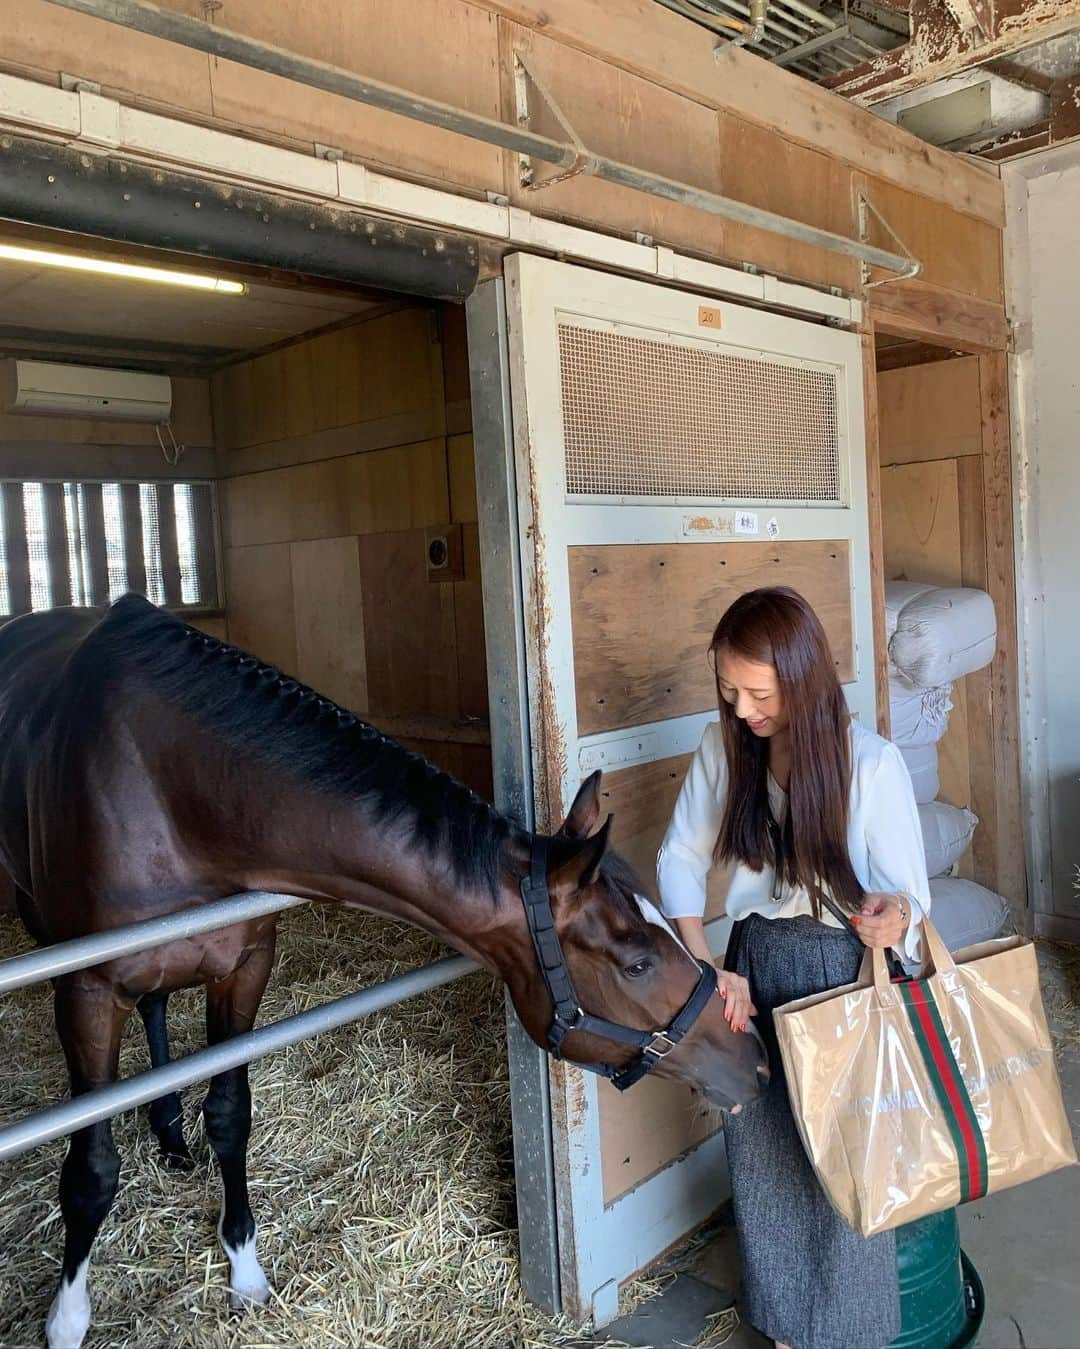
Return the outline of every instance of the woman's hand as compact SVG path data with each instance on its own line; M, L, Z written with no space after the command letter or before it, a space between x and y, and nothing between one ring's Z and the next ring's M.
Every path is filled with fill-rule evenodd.
M871 948L884 949L898 946L905 936L910 920L910 908L904 903L902 914L900 897L896 894L882 893L871 893L866 895L860 913L853 915L851 921L864 945Z
M758 1013L751 1000L748 981L743 977L726 971L718 967L717 995L725 1002L725 1017L734 1030L746 1030L749 1018ZM681 917L674 920L681 939L692 954L699 960L713 961L704 932L703 920L699 917Z
M718 986L717 991L725 1003L724 1015L734 1031L745 1031L750 1017L758 1013L751 1000L749 982L743 976L720 969L718 973Z

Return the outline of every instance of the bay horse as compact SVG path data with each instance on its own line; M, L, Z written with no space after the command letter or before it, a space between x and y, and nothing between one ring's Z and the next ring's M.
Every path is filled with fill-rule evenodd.
M15 879L20 916L38 943L63 941L253 890L285 893L393 916L431 932L505 981L519 1018L536 1043L547 1046L554 1005L522 901L539 855L567 973L588 1013L632 1027L668 1027L706 976L607 847L610 818L599 831L599 773L583 785L562 828L548 840L532 836L456 781L356 716L252 656L199 631L131 594L105 609L57 609L18 617L0 629L0 860ZM207 1043L218 1043L252 1028L275 955L276 917L269 915L54 979L55 1023L75 1096L116 1080L122 1031L133 1007L144 1020L154 1067L169 1061L165 1003L171 990L205 985ZM66 1241L59 1285L45 1324L50 1349L78 1349L91 1321L87 1277L91 1246L117 1191L120 1161L108 1120L73 1133L58 1186ZM203 1107L206 1132L222 1173L223 1201L218 1233L230 1263L230 1304L264 1303L271 1293L258 1259L245 1170L252 1101L245 1066L213 1077ZM768 1073L759 1038L730 1030L717 997L709 997L690 1033L657 1063L656 1073L688 1083L721 1108L737 1108L762 1092ZM153 1105L149 1119L167 1161L189 1163L176 1094ZM627 1063L632 1049L571 1029L563 1050L571 1061Z

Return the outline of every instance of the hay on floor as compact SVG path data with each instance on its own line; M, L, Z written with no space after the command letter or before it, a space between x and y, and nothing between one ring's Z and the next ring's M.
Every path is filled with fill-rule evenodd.
M194 1173L173 1172L159 1165L143 1109L113 1121L123 1164L118 1198L95 1246L90 1286L95 1318L86 1344L94 1349L262 1349L276 1346L364 1349L520 1349L564 1343L576 1329L564 1318L550 1318L524 1301L518 1275L511 1129L501 986L482 973L253 1064L254 1125L249 1158L252 1203L260 1229L260 1253L274 1292L270 1306L241 1314L227 1311L227 1265L215 1237L221 1190L198 1115L204 1088L184 1093L186 1135L197 1161ZM288 1016L444 955L433 938L387 921L313 905L282 916L276 969L263 1004L259 1023ZM40 1345L43 1319L57 1279L62 1240L55 1185L66 1144L62 1140L0 1165L0 1346ZM50 989L46 984L0 998L0 1122L66 1097L66 1074L52 1025ZM168 1013L175 1056L204 1045L202 992L194 989L172 996ZM141 1022L130 1017L120 1071L128 1076L149 1066ZM28 939L13 918L0 918L0 958L28 948ZM628 1292L629 1302L657 1291L658 1281L639 1280Z

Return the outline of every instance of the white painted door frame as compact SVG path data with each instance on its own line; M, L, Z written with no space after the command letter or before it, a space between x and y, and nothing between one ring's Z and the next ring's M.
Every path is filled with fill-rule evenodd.
M851 552L855 679L845 687L850 706L871 727L876 719L861 350L857 335L732 304L722 305L722 331L709 333L700 326L700 297L653 284L519 254L505 260L513 414L529 735L538 828L557 826L583 777L595 767L642 763L694 750L713 711L597 735L578 735L568 551L572 544L686 543L703 536L689 531L688 511L714 507L720 531L736 507L775 520L779 540L849 539ZM708 345L836 372L840 483L839 504L574 496L567 493L559 360L559 324L591 325L693 346ZM618 1285L706 1219L727 1195L726 1164L722 1134L714 1135L609 1205L604 1200L597 1079L567 1064L549 1064L553 1164L563 1307L603 1324L616 1314Z

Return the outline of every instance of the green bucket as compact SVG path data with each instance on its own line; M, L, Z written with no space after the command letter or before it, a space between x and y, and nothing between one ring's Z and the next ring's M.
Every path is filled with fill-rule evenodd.
M955 1209L931 1215L896 1229L897 1260L901 1306L901 1332L888 1349L964 1349L973 1344L981 1326L984 1309L983 1289L977 1273L960 1248L957 1216Z

